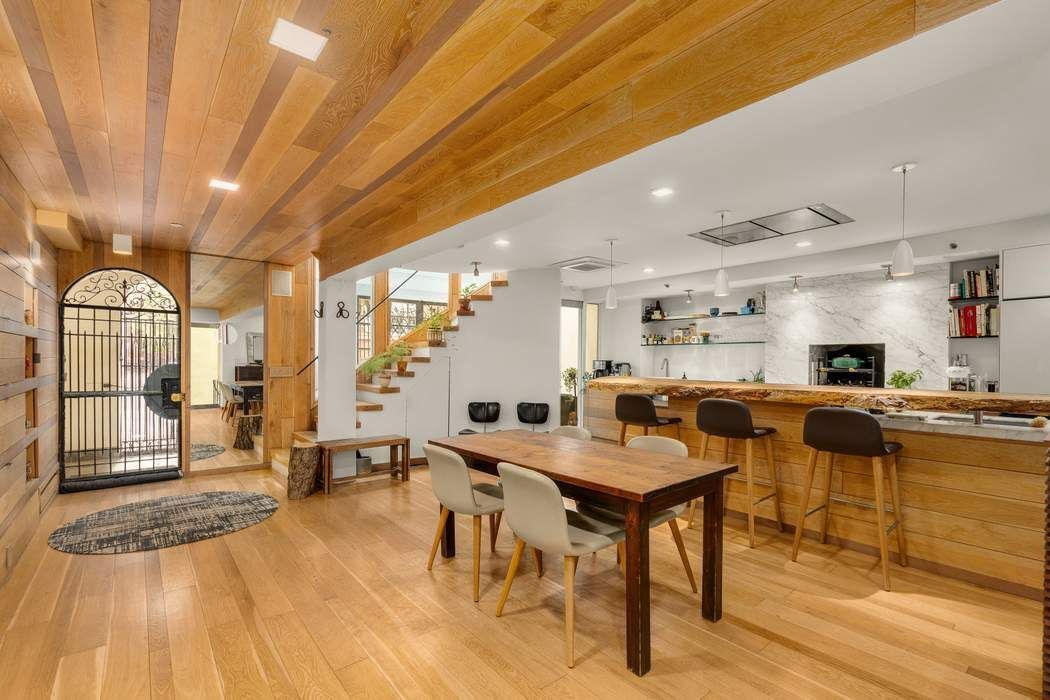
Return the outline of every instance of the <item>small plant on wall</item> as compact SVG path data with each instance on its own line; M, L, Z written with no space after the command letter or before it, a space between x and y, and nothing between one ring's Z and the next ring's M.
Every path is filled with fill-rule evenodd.
M902 370L897 370L893 372L887 380L887 385L897 389L911 389L915 383L922 379L923 373L921 369L916 369L910 372L906 372Z

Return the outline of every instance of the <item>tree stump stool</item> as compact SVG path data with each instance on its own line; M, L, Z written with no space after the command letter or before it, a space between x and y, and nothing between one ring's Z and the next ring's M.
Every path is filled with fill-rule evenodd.
M253 435L258 434L261 430L261 421L262 417L258 415L242 415L237 417L237 423L236 434L233 446L236 449L249 450L254 449L254 444Z
M320 483L320 447L312 444L295 444L290 448L287 473L287 496L291 501L304 498L323 487Z

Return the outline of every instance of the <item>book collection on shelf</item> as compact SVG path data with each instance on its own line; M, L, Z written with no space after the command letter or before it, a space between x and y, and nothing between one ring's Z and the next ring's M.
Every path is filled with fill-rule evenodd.
M1001 282L1001 273L998 263L994 268L986 266L985 268L976 270L964 270L961 281L949 283L949 299L953 300L973 298L982 298L998 296Z
M949 309L949 337L995 337L999 335L1000 318L999 313L999 307L994 304L983 303L963 306Z

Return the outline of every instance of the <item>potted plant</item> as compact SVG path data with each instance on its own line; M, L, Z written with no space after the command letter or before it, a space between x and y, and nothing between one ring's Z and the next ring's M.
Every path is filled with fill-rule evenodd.
M426 322L428 330L427 337L428 343L433 344L439 344L443 342L443 332L448 320L446 312L437 312L429 317Z
M389 375L382 374L382 370L386 368L389 363L390 359L388 352L383 352L369 358L358 367L358 372L363 376L369 379L371 383L375 383L384 387L389 386L390 380Z
M398 372L403 373L407 370L408 362L406 358L411 355L412 351L410 347L403 341L397 341L387 350L391 357L392 361L396 362Z
M916 369L910 372L906 372L902 370L897 370L893 372L887 380L887 385L897 389L911 389L914 384L923 377L923 373L921 369Z
M459 313L464 314L469 314L471 310L471 296L478 287L477 284L472 283L463 287L461 291L461 295L459 299Z
M562 383L565 390L561 395L561 403L560 408L562 425L576 425L577 404L578 374L577 368L570 367L563 370L561 374Z

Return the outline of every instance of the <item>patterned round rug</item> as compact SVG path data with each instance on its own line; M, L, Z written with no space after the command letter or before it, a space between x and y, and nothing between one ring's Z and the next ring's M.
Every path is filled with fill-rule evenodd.
M48 542L53 549L74 554L113 554L164 548L223 535L260 523L276 511L279 503L271 497L258 492L213 491L152 499L110 508L87 515L65 524L50 534Z
M225 450L224 446L208 443L193 443L191 446L191 462L211 458L223 453Z

